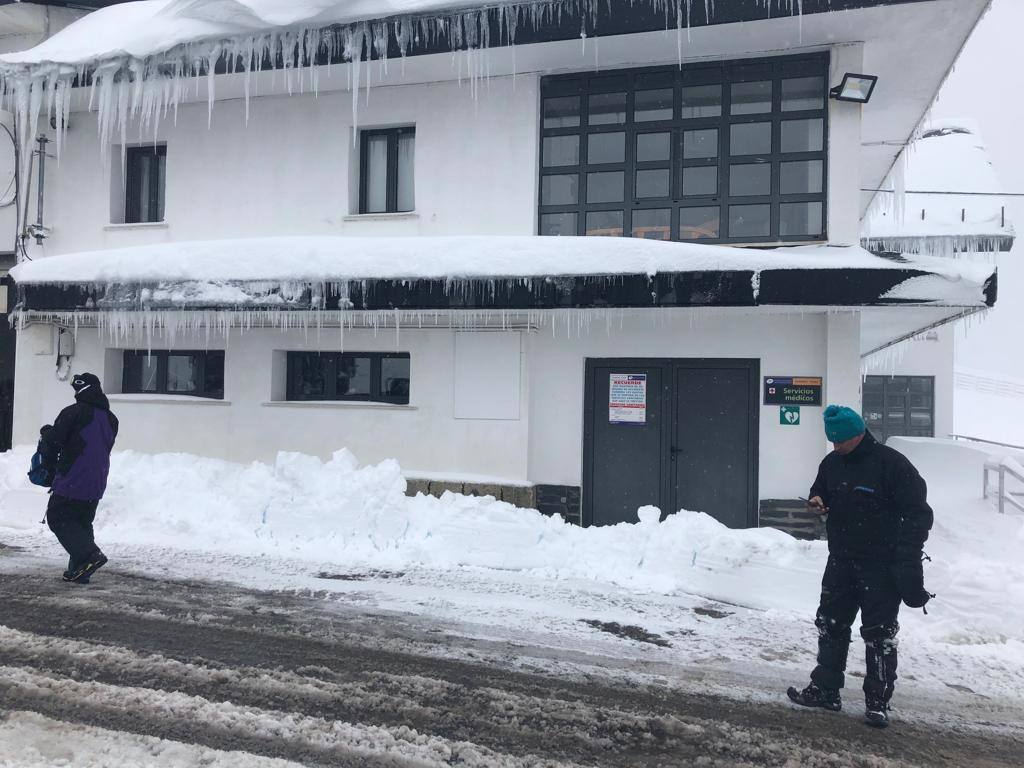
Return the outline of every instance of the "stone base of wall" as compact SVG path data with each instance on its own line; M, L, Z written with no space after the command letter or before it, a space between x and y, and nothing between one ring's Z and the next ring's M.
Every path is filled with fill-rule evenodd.
M767 499L760 502L759 527L771 527L788 533L798 539L813 540L825 538L825 523L818 514L807 510L805 502L799 500L777 499Z
M441 481L407 478L407 496L421 494L441 497L446 491L471 496L489 496L525 509L536 509L546 515L560 514L568 522L581 525L581 489L577 486L558 486L550 485L522 486L468 482Z
M441 497L446 492L475 496L491 496L498 500L512 504L519 507L530 509L536 508L535 487L484 483L443 481L407 478L406 496L415 496L420 493L437 497Z

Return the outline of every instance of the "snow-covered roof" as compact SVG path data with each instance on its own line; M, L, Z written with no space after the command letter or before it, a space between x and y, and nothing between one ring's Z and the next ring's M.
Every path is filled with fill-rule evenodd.
M992 266L923 258L907 262L878 257L859 247L809 246L767 249L659 241L634 238L518 236L396 237L299 236L181 242L67 254L24 262L11 271L18 284L128 283L143 284L173 281L311 281L451 279L542 278L564 276L653 275L668 273L724 271L881 269L903 270L916 269L953 280L982 284L992 274Z
M972 253L1008 250L1014 239L1014 228L1008 216L1008 203L977 125L970 119L934 121L924 127L920 135L907 152L903 183L906 192L902 208L893 204L893 194L882 193L879 203L864 221L863 243L869 249L948 256L965 252Z

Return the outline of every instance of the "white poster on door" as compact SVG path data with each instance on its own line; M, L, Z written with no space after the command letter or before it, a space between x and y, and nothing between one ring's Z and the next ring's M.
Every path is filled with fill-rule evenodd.
M610 377L609 394L609 422L615 424L646 424L647 384L647 374L618 374L612 373Z

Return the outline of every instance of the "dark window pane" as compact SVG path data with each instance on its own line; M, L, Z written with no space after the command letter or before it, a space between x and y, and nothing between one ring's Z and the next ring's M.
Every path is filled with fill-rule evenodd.
M167 359L167 392L172 393L194 393L199 389L198 370L198 360L192 355L168 354Z
M804 78L783 79L781 92L782 100L782 111L820 110L824 108L824 79L820 77L802 77Z
M540 234L547 236L573 236L577 234L577 213L559 213L557 214L543 214L540 218Z
M824 231L822 214L823 208L821 202L808 202L806 203L784 203L780 205L780 236L822 236Z
M721 115L722 90L720 85L702 85L682 88L682 109L681 118L686 119L716 117Z
M736 238L769 237L771 230L770 224L771 206L766 204L757 205L733 205L729 207L729 229L728 236Z
M620 132L610 133L591 134L588 139L588 164L593 165L607 163L621 163L625 161L625 134Z
M574 166L579 164L580 137L576 135L545 137L543 141L542 152L542 163L544 167Z
M204 366L204 378L203 387L205 395L213 397L222 398L224 393L224 353L212 352L206 355Z
M687 167L683 169L683 196L695 196L716 195L718 191L718 167Z
M733 124L730 128L730 147L729 151L731 155L745 155L770 154L772 147L772 124L768 122Z
M670 120L673 116L673 89L660 89L658 90L641 90L635 92L635 99L634 120L639 121Z
M683 131L683 159L698 159L713 158L718 156L718 129L703 129L699 130Z
M587 203L621 202L624 198L625 174L621 170L612 172L599 172L587 174Z
M166 155L160 154L157 158L157 197L156 204L157 208L155 214L154 221L164 221L165 217L166 181Z
M543 115L543 127L547 129L574 127L580 125L580 98L575 96L548 98L544 100Z
M326 397L326 357L315 354L301 354L292 357L293 364L292 377L292 388L295 396L310 399Z
M408 402L410 387L410 358L404 358L386 357L381 360L381 381L380 391L383 396L389 398L395 398L403 402Z
M140 379L139 392L157 392L159 387L158 370L159 367L157 355L138 355L140 370Z
M605 94L594 94L589 97L589 125L620 124L626 123L626 93L607 93Z
M413 211L415 207L414 196L415 135L410 132L399 134L398 139L397 170L397 211L402 212Z
M599 212L588 212L586 216L586 234L590 236L623 236L623 211L601 211Z
M541 205L575 205L579 202L578 174L566 174L564 175L546 175L541 178Z
M734 83L731 87L731 114L735 115L744 114L757 114L771 111L772 103L772 81L756 81L758 82Z
M388 139L387 135L374 135L367 138L366 159L367 166L364 170L366 188L366 201L365 212L370 213L382 213L387 211L387 173Z
M816 194L822 192L823 184L823 161L819 160L787 162L781 164L780 185L780 194Z
M822 119L808 119L783 121L781 128L781 152L785 153L802 152L813 152L822 151L824 147L824 124Z
M931 393L933 386L933 379L926 377L913 377L910 381L910 391L912 392Z
M670 157L671 134L667 132L647 133L638 134L636 138L636 161L641 162L669 161Z
M632 236L643 239L666 240L671 240L671 209L644 209L632 211Z
M730 196L744 196L767 195L771 194L771 165L767 163L757 164L731 165L730 169L729 188Z
M668 197L670 193L670 169L655 169L653 170L637 170L636 175L636 188L635 193L637 198L657 198Z
M337 364L336 392L339 397L352 396L367 396L371 394L372 361L368 358L346 356L339 357Z
M718 206L710 207L680 208L680 229L679 236L681 240L715 239L720 238L720 210Z

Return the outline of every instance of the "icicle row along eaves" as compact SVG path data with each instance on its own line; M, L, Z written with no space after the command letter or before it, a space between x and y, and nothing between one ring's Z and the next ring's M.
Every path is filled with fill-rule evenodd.
M71 107L71 90L78 87L89 88L88 109L98 113L101 153L105 160L115 135L124 147L130 124L137 120L142 135L156 136L161 120L174 117L187 92L205 79L211 120L215 97L215 81L218 74L243 74L245 111L248 120L253 75L269 69L282 71L289 92L317 92L321 66L350 63L349 84L353 102L353 120L357 121L358 93L367 70L365 88L370 87L366 62L373 59L385 66L388 55L397 51L403 57L421 47L444 47L470 57L470 79L486 78L486 63L474 54L495 44L515 46L519 30L561 26L568 17L581 19L580 38L596 35L599 15L632 14L641 9L664 17L665 29L677 31L681 63L684 37L702 7L705 24L715 20L715 0L523 0L510 3L490 3L469 9L402 15L379 20L271 29L248 34L194 40L142 56L119 55L73 63L54 61L25 62L0 60L0 82L5 106L15 113L22 142L21 152L28 153L39 128L39 120L53 118L58 127L57 154L61 153ZM802 17L804 0L733 0L765 11Z

